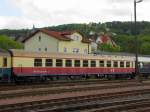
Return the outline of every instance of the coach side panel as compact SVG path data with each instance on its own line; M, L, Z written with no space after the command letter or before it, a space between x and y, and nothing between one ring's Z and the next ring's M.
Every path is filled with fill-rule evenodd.
M94 59L96 60L90 59L69 59L65 58L61 59L50 58L26 57L13 57L13 72L15 75L22 76L31 76L36 75L34 76L45 75L75 75L94 74L114 74L118 73L119 74L125 73L130 73L134 72L134 66L135 66L133 61L124 60L108 60ZM102 67L102 60L104 65ZM128 67L127 65L128 63Z

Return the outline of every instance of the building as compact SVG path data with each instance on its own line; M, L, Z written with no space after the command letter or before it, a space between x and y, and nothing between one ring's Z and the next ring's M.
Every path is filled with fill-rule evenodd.
M95 51L93 52L97 51L97 49L98 45L103 44L108 44L112 46L113 47L117 47L117 44L110 38L111 37L106 34L102 33L95 39L91 38L90 41L91 39L91 47L92 51Z
M62 32L50 31L46 29L40 29L36 31L23 40L24 45L24 49L27 51L45 52L54 52L71 53L77 53L84 54L91 53L91 45L89 40L84 37L79 33L74 31L70 32Z
M106 34L101 34L101 35L97 37L96 43L99 44L109 44L114 47L116 47L117 46L115 42Z

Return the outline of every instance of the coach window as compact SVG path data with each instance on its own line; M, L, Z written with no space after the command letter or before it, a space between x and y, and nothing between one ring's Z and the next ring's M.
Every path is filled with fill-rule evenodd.
M3 58L3 67L7 67L7 58Z
M62 67L63 63L62 65L62 59L56 59L56 66L58 67Z
M100 67L104 67L104 61L102 59L100 62L99 60L99 65Z
M120 67L124 67L124 62L122 60L120 63Z
M68 67L72 67L72 60L66 60L65 66Z
M83 60L83 67L88 67L88 60Z
M45 66L49 67L53 66L53 60L51 59L46 59L46 61Z
M91 67L96 67L96 61L95 60L91 60Z
M130 67L130 62L126 62L126 67Z
M34 65L35 67L39 67L42 66L42 59L34 59Z
M118 67L118 62L116 61L114 61L113 65L114 67Z
M74 65L76 67L80 67L80 60L75 60Z
M111 61L107 61L107 67L111 67Z

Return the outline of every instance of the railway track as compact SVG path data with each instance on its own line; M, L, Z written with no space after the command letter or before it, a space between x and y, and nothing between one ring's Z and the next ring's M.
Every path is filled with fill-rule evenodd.
M59 87L43 88L36 88L32 89L16 90L4 91L0 91L0 99L20 97L29 96L43 95L52 94L58 94L68 92L86 91L90 91L102 89L108 89L119 88L117 89L124 87L129 87L142 86L142 84L141 83L133 82L123 82L119 83L119 82L117 83L111 83L111 85L109 84L98 84L84 85L80 84L82 85L66 86ZM150 86L150 83L142 83L146 86Z
M0 83L0 91L5 90L12 90L16 89L14 90L21 89L36 88L51 87L55 87L64 86L68 85L66 86L80 85L84 85L95 84L100 83L98 84L109 83L117 83L121 82L119 83L124 82L138 82L135 80L111 80L113 81L107 80L95 79L92 79L88 80L77 80L61 81L51 81L44 83L33 83L35 84L30 83L17 85L15 84L10 84Z
M69 112L74 111L93 112L105 112L103 111L112 112L118 112L116 111L115 110L119 109L119 112L124 109L133 109L133 107L138 105L142 105L142 103L146 104L150 103L150 90L139 90L135 91L130 91L122 92L107 94L101 94L85 96L65 98L59 99L47 100L30 102L15 104L5 105L1 105L0 108L0 112L31 112L29 111L36 112ZM97 108L99 109L94 109Z
M111 110L120 110L117 112L124 112L125 108L124 107L123 109L124 105L132 112L137 112L135 111L140 112L134 108L130 108L133 106L130 105L139 105L144 106L147 102L147 106L144 108L139 108L144 111L144 110L149 109L148 104L149 103L150 105L150 88L149 90L150 85L149 81L143 81L143 83L137 83L137 81L127 81L123 80L125 81L111 81L108 83L104 83L105 81L103 83L99 82L92 83L81 83L81 86L78 82L77 85L73 83L66 83L67 86L62 85L60 86L54 86L49 88L48 86L44 87L45 88L40 87L33 89L26 89L22 90L16 89L18 90L14 90L13 89L14 93L10 90L6 91L0 91L0 101L4 99L11 99L16 98L16 101L20 97L33 98L28 96L39 96L58 94L56 95L68 93L72 93L76 94L76 92L80 93L81 92L87 92L100 90L105 91L116 89L129 88L127 87L133 88L131 87L138 88L142 88L143 86L147 86L146 89L136 90L131 91L110 92L106 92L98 94L89 95L75 96L69 97L67 96L63 98L46 99L45 100L41 99L40 99L36 101L30 101L7 104L4 105L0 104L0 112L52 112L64 112L77 111L75 110L86 112L103 112L105 111L110 112L114 112ZM118 111L113 111L116 112Z

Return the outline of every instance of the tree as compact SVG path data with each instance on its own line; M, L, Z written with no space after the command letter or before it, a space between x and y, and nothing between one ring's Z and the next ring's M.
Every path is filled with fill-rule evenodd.
M4 35L0 35L0 48L7 50L10 49L19 49L23 48L23 45L22 44L15 41Z
M140 53L143 54L150 55L150 42L143 42L141 45L140 49Z
M113 47L112 45L108 44L102 44L98 45L98 50L103 51L115 52L119 52L120 51L120 47L119 46Z

